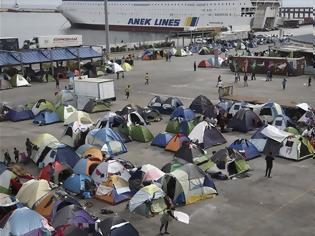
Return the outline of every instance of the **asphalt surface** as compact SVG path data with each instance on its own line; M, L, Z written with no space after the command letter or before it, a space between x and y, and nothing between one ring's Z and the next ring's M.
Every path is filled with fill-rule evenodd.
M315 207L315 160L309 159L299 162L295 162L279 158L275 160L271 180L264 177L265 162L263 156L249 162L251 167L250 176L246 178L215 182L219 195L214 198L179 208L179 210L185 212L191 216L191 223L187 225L173 221L168 228L172 235L188 236L192 235L205 236L210 235L221 236L225 235L241 236L245 235L270 236L293 235L307 236L314 235L315 229L314 223L315 219L314 211ZM193 62L207 59L207 56L194 55L189 57L177 58L173 57L171 62L160 61L135 61L135 70L125 73L125 79L115 80L115 89L117 101L113 103L112 111L119 110L129 103L145 106L154 95L160 95L164 97L177 96L188 106L194 98L200 94L207 96L214 102L218 101L218 97L216 85L218 75L221 74L224 84L233 83L235 76L227 69L199 69L193 73ZM272 82L265 82L265 75L257 75L257 81L249 81L249 87L244 88L242 83L234 85L234 95L255 96L259 98L268 98L272 101L277 99L308 103L315 107L315 80L312 87L303 86L307 81L308 76L289 77L287 84L287 89L283 92L281 82L283 77L275 76ZM8 149L13 157L13 146L23 151L26 137L34 138L41 133L48 132L59 138L62 134L65 127L61 123L45 126L34 126L31 121L16 122L0 122L0 150ZM101 208L111 209L121 215L135 226L141 235L148 236L158 235L160 220L159 216L148 219L125 210L126 202L113 207L99 200L91 200L94 206L89 211L102 218L106 217L99 214ZM173 159L173 155L159 148L153 147L148 143L131 142L127 144L128 153L120 156L138 165L149 163L160 167ZM55 83L39 84L34 83L32 87L18 88L7 90L0 92L1 101L16 104L25 104L30 101L35 101L39 98L54 99ZM148 128L155 134L164 131L168 120L168 116L163 116L163 121L151 124ZM227 146L236 139L243 137L248 138L253 132L246 134L232 132L224 134L228 141ZM131 95L129 100L124 99L124 89L129 83L131 87ZM145 86L144 76L147 71L152 77L149 85ZM39 172L34 165L29 164L26 168L35 175ZM90 115L95 120L102 116L102 112ZM222 145L208 150L208 152L222 148L226 145ZM115 75L109 75L108 78L115 78ZM67 84L61 81L61 87Z

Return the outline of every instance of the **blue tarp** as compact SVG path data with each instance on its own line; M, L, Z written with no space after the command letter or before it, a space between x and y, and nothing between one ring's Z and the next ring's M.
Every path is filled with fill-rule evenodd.
M56 49L51 49L51 53L48 49L43 50L43 54L48 58L52 58L53 61L70 60L78 59L77 58L77 56L73 55L71 52L64 48L54 48Z
M79 48L69 48L68 50L77 57L79 57L83 59L91 58L102 57L102 54L101 54L97 52L93 49L90 47L81 47Z
M21 63L10 55L10 53L6 52L0 52L0 66L11 65L17 65L21 64Z
M50 60L42 54L40 50L29 50L31 51L15 52L11 52L11 55L17 60L24 64L29 64L45 62L49 62Z

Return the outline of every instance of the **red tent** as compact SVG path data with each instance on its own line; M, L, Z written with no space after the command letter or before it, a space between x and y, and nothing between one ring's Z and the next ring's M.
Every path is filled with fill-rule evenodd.
M203 60L198 64L198 68L211 68L212 67L208 60Z

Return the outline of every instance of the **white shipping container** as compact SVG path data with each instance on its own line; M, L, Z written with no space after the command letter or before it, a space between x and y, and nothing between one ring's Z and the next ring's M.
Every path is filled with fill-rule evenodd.
M82 35L53 35L51 36L40 36L33 39L36 43L36 48L49 48L60 47L64 47L81 46L82 44Z

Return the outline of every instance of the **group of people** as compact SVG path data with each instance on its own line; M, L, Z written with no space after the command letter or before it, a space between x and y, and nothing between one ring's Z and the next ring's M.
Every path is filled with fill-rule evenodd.
M126 100L128 100L130 96L131 88L130 84L129 83L125 89L125 94ZM149 85L149 80L150 82L151 78L148 72L146 72L144 77L145 81L144 85Z
M27 158L30 158L31 156L34 145L32 143L29 138L27 138L25 143L27 154ZM25 155L23 151L22 153L15 147L14 147L13 152L14 156L14 159L15 163L19 163L20 161L20 157L26 156ZM12 159L10 155L9 150L2 150L4 158L4 162L6 165L10 165L12 163Z

